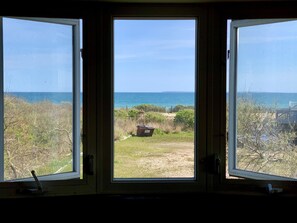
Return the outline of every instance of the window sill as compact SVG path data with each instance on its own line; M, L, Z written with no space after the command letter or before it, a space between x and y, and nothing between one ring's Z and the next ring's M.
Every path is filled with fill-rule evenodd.
M288 182L286 181L268 181L256 180L234 179L225 179L222 184L218 184L212 189L212 193L226 195L236 195L261 197L297 197L297 182L293 181ZM268 191L268 184L271 184L273 188L279 188L283 190L282 192L278 193L273 193Z

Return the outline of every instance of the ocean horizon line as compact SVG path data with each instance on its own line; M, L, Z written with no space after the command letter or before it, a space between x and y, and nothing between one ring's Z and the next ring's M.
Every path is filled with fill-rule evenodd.
M158 106L163 107L169 108L178 105L190 106L194 106L195 102L195 92L114 92L114 108L131 108L138 105L143 104L150 104ZM297 102L297 93L281 93L273 92L269 93L265 92L244 92L242 93L238 92L238 98L250 98L263 105L268 107L277 105L277 107L281 108L285 108L289 107L290 101ZM23 99L31 103L34 103L42 101L50 101L56 104L67 102L72 102L73 98L73 94L70 92L4 92L4 95L12 95ZM83 104L83 91L80 94L80 103ZM226 91L226 100L228 104L228 94Z
M123 91L117 91L113 93L196 93L192 91L152 91L150 92L146 91L140 92L142 91L133 91L129 92ZM64 91L4 91L4 93L70 93L72 94L74 92ZM247 94L251 93L252 94L256 93L265 94L265 93L270 94L297 94L297 92L270 92L264 91L266 92L256 91L247 91L249 92L243 91L238 91L237 93L241 94L243 93ZM84 91L80 91L81 95L83 92ZM226 92L226 94L229 94L229 92Z

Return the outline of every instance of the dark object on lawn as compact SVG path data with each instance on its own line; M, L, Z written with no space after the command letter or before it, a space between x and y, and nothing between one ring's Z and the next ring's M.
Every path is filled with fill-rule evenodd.
M137 125L137 136L152 136L154 131L154 128L152 127L147 126L143 125Z

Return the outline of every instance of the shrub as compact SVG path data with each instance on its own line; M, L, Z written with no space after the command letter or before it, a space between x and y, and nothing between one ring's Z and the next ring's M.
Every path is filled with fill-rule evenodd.
M171 113L175 113L181 110L189 109L193 109L194 111L194 106L189 106L181 105L177 105L175 106L170 108L169 111Z
M156 128L154 130L154 135L164 135L165 133L162 129Z
M293 141L296 137L296 133L293 125L285 126L281 125L276 118L276 108L272 107L268 107L249 98L239 98L237 101L237 110L236 108L237 116L237 124L236 129L237 133L236 140L237 144L236 153L236 161L238 168L245 170L266 173L295 178L296 176L296 145L294 145Z
M164 123L166 120L166 118L161 114L154 112L149 112L145 114L145 123Z
M128 120L124 120L118 119L119 120L115 120L114 125L114 140L118 140L124 137L129 135L133 135L136 134L136 121L127 119Z
M140 114L139 115L139 110L135 109L130 109L128 112L128 117L133 120L137 120L139 118Z
M166 112L166 107L162 107L154 105L148 104L143 104L136 106L133 108L144 111L145 112Z
M114 118L117 119L124 119L124 120L128 118L128 112L126 110L122 109L115 109L114 112Z
M174 124L177 125L183 125L185 129L194 129L194 110L189 109L185 109L178 112L177 113L174 119Z

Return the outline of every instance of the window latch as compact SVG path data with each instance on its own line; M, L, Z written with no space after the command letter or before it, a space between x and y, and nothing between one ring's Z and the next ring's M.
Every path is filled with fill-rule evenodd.
M273 189L272 184L268 183L270 184L267 184L267 190L268 194L275 194L283 192L283 189L281 188L274 188Z
M215 175L220 175L221 163L221 161L218 155L219 154L214 154L210 156L209 156L207 164L209 172Z
M94 175L94 156L92 155L87 155L85 158L85 164L84 166L86 169L85 168L86 174L90 175Z

